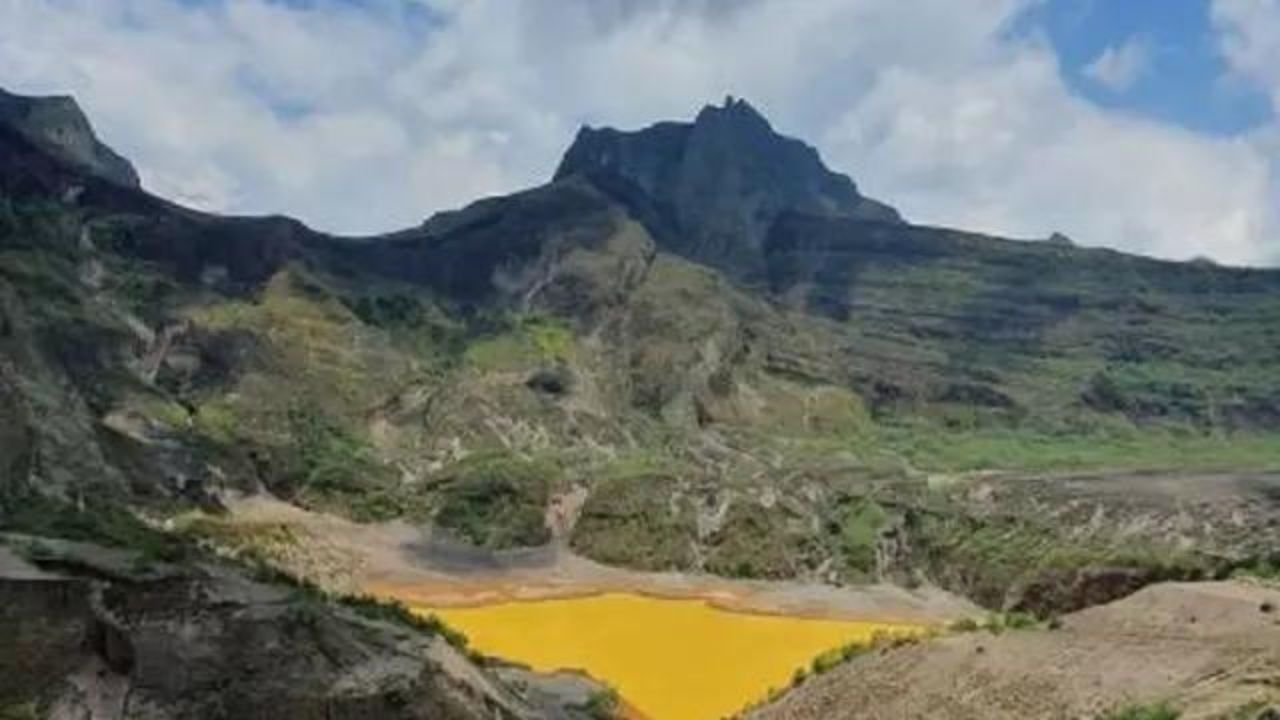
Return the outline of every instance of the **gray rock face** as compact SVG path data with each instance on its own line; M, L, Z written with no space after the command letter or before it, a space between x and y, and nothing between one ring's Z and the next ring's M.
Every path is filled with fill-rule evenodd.
M65 162L86 169L96 176L121 186L132 188L141 187L138 175L130 163L98 140L88 120L73 98L65 96L41 97L19 96L0 90L0 124L8 125L38 147Z
M815 149L798 140L779 135L761 115L745 101L728 98L723 106L704 107L693 123L661 123L637 132L582 128L556 173L556 179L582 174L623 201L661 237L668 249L729 271L740 278L756 278L763 269L763 246L773 222L785 212L898 223L902 221L895 209L861 195L851 179L826 168Z
M93 718L99 720L167 720L171 718L257 718L277 720L324 720L370 718L413 720L586 720L586 712L564 703L580 703L598 687L584 680L566 691L553 692L566 681L526 673L517 687L452 647L441 637L358 612L295 589L251 581L225 567L165 568L140 574L114 557L121 553L50 540L48 546L69 555L56 561L73 565L53 573L36 570L0 544L0 708L0 717Z

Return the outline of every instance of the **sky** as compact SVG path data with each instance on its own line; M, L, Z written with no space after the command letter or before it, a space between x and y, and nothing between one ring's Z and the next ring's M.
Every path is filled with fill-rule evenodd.
M817 145L828 165L855 178L864 193L895 205L911 220L1030 239L1062 231L1077 242L1176 259L1204 257L1231 264L1280 266L1280 0L0 0L0 85L17 93L75 95L105 141L134 161L147 189L180 202L217 212L290 214L322 230L350 234L381 232L417 224L433 212L545 182L581 124L636 128L664 119L685 119L728 94L747 98L783 132Z

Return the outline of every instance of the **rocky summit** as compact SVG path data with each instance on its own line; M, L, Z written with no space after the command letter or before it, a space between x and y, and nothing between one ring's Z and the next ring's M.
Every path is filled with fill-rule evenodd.
M661 123L637 132L582 128L554 175L557 180L581 174L647 222L666 250L721 269L739 279L759 278L765 268L764 247L771 227L784 212L798 212L812 215L898 223L902 220L894 208L862 196L851 179L826 168L815 149L800 141L778 135L766 120L745 100L728 97L722 106L706 106L692 123Z
M131 164L97 139L88 120L73 98L67 96L39 98L16 95L0 89L0 123L7 132L15 132L50 155L108 181L137 190L140 186L138 175Z
M308 516L340 516L371 533L416 532L458 557L529 568L545 555L616 569L820 584L851 592L876 582L946 591L1007 617L1049 619L1107 603L1159 582L1273 576L1280 561L1280 271L1155 260L1062 241L1022 241L912 224L824 165L813 148L779 134L744 100L704 108L691 123L661 123L637 132L584 128L547 184L433 216L421 225L377 237L336 238L284 217L227 217L191 210L145 192L130 164L100 143L73 100L0 94L0 538L0 631L20 642L0 644L0 717L150 717L599 717L609 693L587 680L551 679L469 653L448 630L344 586L338 562L275 524L243 525L229 508L234 498L268 497ZM761 716L804 717L803 708L840 704L843 673ZM909 668L952 667L963 660L919 650Z

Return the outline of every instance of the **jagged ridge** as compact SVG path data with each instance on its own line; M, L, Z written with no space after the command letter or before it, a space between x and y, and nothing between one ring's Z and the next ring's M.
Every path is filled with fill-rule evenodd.
M785 211L897 223L902 220L895 209L861 195L849 177L828 170L813 147L775 133L769 122L744 100L729 97L722 106L706 106L692 123L661 123L637 132L582 128L554 174L557 180L574 175L585 175L655 226L667 249L714 266L742 278L755 278L763 269L763 244L774 221Z

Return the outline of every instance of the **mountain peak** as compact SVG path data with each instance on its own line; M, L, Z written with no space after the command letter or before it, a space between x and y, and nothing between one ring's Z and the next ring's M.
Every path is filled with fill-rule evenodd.
M728 271L737 276L751 278L763 270L763 246L775 219L788 212L897 223L902 221L895 209L861 195L851 178L827 169L815 148L776 132L765 117L745 100L728 96L722 105L704 106L693 122L663 122L635 132L583 127L554 175L558 180L572 175L583 175L630 208L670 250Z
M719 106L709 104L702 109L695 120L695 125L718 124L733 125L737 127L770 133L775 132L766 118L754 107L747 100L729 95L724 100L723 104Z
M138 175L130 162L98 140L89 121L75 100L68 96L33 97L14 94L0 88L0 125L9 127L39 149L65 163L78 167L114 184L131 188L141 187Z

